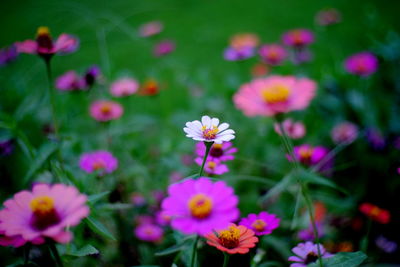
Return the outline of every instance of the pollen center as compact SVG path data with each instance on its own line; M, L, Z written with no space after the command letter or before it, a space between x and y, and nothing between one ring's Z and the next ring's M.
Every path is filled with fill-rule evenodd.
M264 89L262 92L262 96L265 102L270 103L268 104L273 104L286 101L290 95L290 91L288 87L284 85L276 85Z
M230 226L228 230L221 231L219 234L219 240L222 246L223 246L230 249L237 247L239 245L240 231L237 227L231 226Z
M104 104L100 107L100 111L104 114L109 114L111 112L112 108L110 104L106 103Z
M216 167L216 163L212 161L210 161L207 163L208 167L208 168L213 169Z
M313 252L309 252L311 253L308 253L304 262L306 264L312 263L317 261L318 257L319 256L315 253Z
M212 201L210 198L203 194L196 194L189 200L188 205L190 212L192 216L198 219L203 219L209 216L212 210Z
M34 228L38 230L43 230L47 228L52 225L59 223L60 218L54 206L54 199L48 196L40 196L33 199L30 203L30 207L33 212L30 224Z
M212 126L212 128L211 129L207 129L206 126L203 126L203 137L207 140L215 139L217 134L219 130L217 126Z
M224 153L224 152L222 148L222 144L213 144L213 145L210 151L210 156L218 158L222 156Z
M93 169L96 170L102 169L106 166L105 165L103 161L95 161L92 166Z
M264 230L267 225L264 220L258 219L254 221L251 226L257 231L259 232L264 231Z
M313 149L312 148L308 148L304 147L300 149L299 148L299 153L301 160L306 161L310 160L312 156L313 152Z
M54 201L51 197L45 196L41 196L33 199L30 204L31 210L36 214L46 214L50 212L54 209Z

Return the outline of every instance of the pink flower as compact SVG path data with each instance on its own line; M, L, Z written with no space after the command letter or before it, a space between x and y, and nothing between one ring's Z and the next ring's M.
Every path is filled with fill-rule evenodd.
M138 91L139 86L138 82L136 80L129 78L124 78L118 80L111 84L110 92L113 96L118 97L128 96L133 94Z
M119 103L112 101L102 100L98 100L100 101L95 101L90 107L90 114L95 120L99 121L104 122L117 119L121 117L123 113L123 108Z
M304 144L299 146L295 146L293 150L294 151L294 155L298 161L307 166L312 166L318 164L327 155L329 151L325 147L319 146L314 147L310 145L306 144Z
M283 128L286 134L289 138L295 139L299 139L305 136L306 130L304 124L301 122L293 122L291 118L284 120L282 123ZM282 133L278 123L274 123L274 131L280 135L282 135Z
M169 40L164 40L155 45L153 52L154 55L158 57L169 54L175 50L175 44L173 41Z
M252 47L242 47L236 48L232 47L228 47L227 50L226 48L223 55L225 60L232 61L238 61L247 59L253 56L254 54L254 48Z
M377 71L378 65L378 60L375 55L369 52L361 52L351 56L346 59L344 64L345 66L346 71L347 71L352 74L365 77L370 75Z
M236 49L240 49L245 47L254 48L258 46L259 42L259 38L256 34L252 33L239 33L232 36L232 38L230 40L230 46Z
M151 21L140 26L139 29L139 35L142 37L149 37L155 35L159 33L163 30L163 26L162 22L158 21Z
M332 129L331 134L332 140L337 144L350 144L357 138L358 132L358 126L350 122L343 122L339 124L338 124Z
M171 220L171 216L169 216L169 215L164 212L166 211L158 211L156 214L156 222L160 225L165 226L170 224Z
M100 151L89 152L91 153L85 153L81 156L79 161L79 165L81 169L88 173L91 173L96 171L100 171L101 176L102 175L106 173L111 173L118 168L118 161L111 153L107 151L103 151L99 150Z
M313 33L309 30L305 29L295 29L285 33L282 37L282 40L285 45L300 48L309 45L314 42L314 37Z
M250 229L254 231L256 235L266 235L271 234L273 230L277 228L279 226L280 220L281 219L277 218L275 214L270 214L264 211L263 211L258 214L249 214L246 218L242 218L239 224L245 226Z
M31 242L35 244L40 244L44 243L46 238L50 238L59 243L69 243L72 239L72 233L65 229L76 225L89 214L89 208L85 204L87 199L85 195L80 194L75 187L58 184L53 185L43 184L36 184L31 191L21 191L13 196L15 197L4 202L4 209L0 211L0 231L9 237L21 236L27 242Z
M84 89L85 85L84 81L81 79L75 71L68 71L56 79L55 86L56 88L62 91L68 91L79 90Z
M134 231L135 235L138 239L143 241L150 242L158 243L162 240L164 232L162 228L154 224L144 223L137 226Z
M15 44L19 53L37 54L41 56L47 60L51 58L52 55L57 54L65 54L74 52L78 47L79 43L78 39L70 35L66 34L61 34L58 39L54 43L50 35L49 29L46 27L39 27L37 33L36 40L28 40L21 42L16 42Z
M241 86L239 90L234 96L233 100L237 108L241 109L247 116L255 116L259 115L266 116L273 116L280 113L284 113L296 110L301 110L307 107L312 99L314 98L316 89L316 83L310 79L304 78L297 78L293 76L281 76L276 75L257 79Z
M221 162L234 160L234 155L232 155L238 151L238 149L234 147L232 147L232 142L224 142L221 144L216 144L214 143L211 148L207 159L210 160L217 160L221 161ZM196 144L195 151L198 157L203 158L205 155L206 147L204 143L205 142L199 142L197 143Z
M339 11L337 9L333 8L328 8L320 11L316 14L315 20L317 23L318 24L322 26L327 26L339 23L341 20L341 15Z
M23 239L21 235L7 236L5 235L5 231L1 231L0 229L0 246L8 246L19 247L25 244L26 244L27 240Z
M318 245L311 242L308 242L304 243L300 243L295 247L291 251L297 256L291 256L287 259L290 261L295 262L290 265L290 267L305 267L309 264L312 263L317 262L318 258ZM333 256L333 255L327 252L326 251L324 247L320 244L319 246L322 258L327 258Z
M207 174L212 175L221 175L229 171L227 165L221 163L221 161L214 159L207 158L204 168L204 170ZM199 157L195 159L195 163L200 166L202 165L203 160L204 159Z
M258 51L261 58L264 62L270 65L279 65L284 61L287 56L286 50L283 46L276 44L268 44L261 46Z
M131 201L134 206L143 206L147 203L145 197L139 192L135 192L133 193L132 193L130 197Z
M171 227L186 234L195 234L204 235L216 230L221 230L229 226L229 223L235 221L239 215L239 211L237 207L238 201L238 197L234 195L234 190L222 181L212 182L209 178L202 177L197 180L189 179L182 182L170 185L168 189L169 196L162 201L162 208L165 213L171 217Z

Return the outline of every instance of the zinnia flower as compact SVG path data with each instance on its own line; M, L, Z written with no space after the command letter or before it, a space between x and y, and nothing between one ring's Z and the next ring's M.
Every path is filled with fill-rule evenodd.
M273 66L278 65L279 65L284 61L287 56L287 54L285 48L280 45L276 44L268 44L261 46L258 51L259 54L262 60L263 61L268 64Z
M234 190L223 181L212 182L209 178L202 177L197 180L189 179L182 182L170 185L168 189L168 197L163 200L162 205L162 209L165 214L171 217L171 227L186 234L195 234L204 235L216 230L224 229L228 226L230 222L234 221L238 218L239 212L237 207L238 201L238 197L234 195Z
M230 40L230 46L236 49L241 49L239 48L247 47L254 48L258 46L259 42L259 38L256 34L250 33L241 33L234 35Z
M293 76L279 76L275 75L265 78L259 78L241 86L239 90L233 97L234 102L237 108L242 110L247 116L255 116L259 115L266 116L273 116L280 113L284 113L296 110L301 110L307 107L312 99L314 98L316 89L316 83L310 79L304 78L297 78Z
M254 48L250 47L242 47L236 48L232 47L228 47L224 52L224 54L223 55L225 60L232 61L238 61L247 59L253 56L254 54Z
M245 226L250 229L254 231L256 235L266 235L271 234L273 230L277 228L279 226L280 220L281 219L277 218L275 214L270 214L264 211L263 211L258 214L249 214L246 218L242 218L239 224Z
M296 160L306 166L316 166L320 165L323 160L324 162L320 167L316 170L322 173L329 174L329 172L332 168L333 162L333 158L325 159L329 152L329 150L322 146L313 146L306 144L304 144L299 146L295 146L293 150ZM289 161L292 161L290 155L287 155Z
M18 53L15 45L10 45L10 46L0 49L0 66L3 66L14 61L15 61L18 56Z
M36 184L31 191L22 191L14 195L14 197L4 202L4 209L0 211L0 232L9 237L20 236L27 242L31 242L35 244L44 244L46 237L60 243L69 243L72 239L72 233L65 229L76 225L89 214L89 208L85 204L87 199L85 195L80 194L75 187L58 184L53 185L43 184Z
M341 15L339 11L337 9L333 8L329 8L319 11L316 15L315 20L319 25L323 26L327 26L339 23L341 20Z
M384 209L382 209L377 206L370 203L364 203L360 205L359 209L363 214L367 216L371 219L377 222L382 224L386 224L390 222L390 220L391 216L389 211Z
M84 79L86 86L86 87L90 87L97 81L101 78L101 72L99 67L95 65L93 65L88 69L84 75Z
M343 122L339 124L338 124L332 129L331 136L333 141L337 144L350 144L357 138L358 132L358 127L354 124L350 122Z
M7 236L4 233L4 231L0 231L0 246L11 246L16 247L16 248L24 245L27 241L24 239L23 239L21 235Z
M102 175L106 173L112 173L118 166L118 161L111 153L107 151L103 151L99 150L100 151L89 152L91 153L85 153L81 156L79 161L79 165L81 169L88 173L91 173L96 171L100 171L101 176Z
M314 230L311 224L309 227L305 229L300 230L297 235L299 239L303 240L304 241L311 241L315 239ZM316 224L318 235L318 237L321 238L324 234L324 229L322 225L323 224L317 223Z
M317 261L319 257L318 256L318 245L311 242L307 242L303 243L300 243L295 247L291 251L297 256L290 256L288 260L294 262L296 262L290 265L290 267L305 267L309 264ZM319 246L322 259L323 258L327 258L333 256L333 255L327 252L326 251L324 247L320 244Z
M230 224L228 228L217 232L217 234L211 233L205 236L207 240L207 245L213 246L222 251L230 254L234 254L238 253L240 254L244 254L248 253L250 248L255 247L255 245L258 241L258 238L255 236L253 231L242 225L238 226L234 224Z
M145 82L144 83L140 89L139 94L142 95L156 95L159 91L159 85L155 80L151 79L150 79Z
M117 119L121 117L123 113L123 108L119 103L112 101L102 100L98 100L100 101L95 101L90 107L90 114L95 120L99 121L104 122Z
M175 42L174 42L170 40L165 40L156 44L153 51L153 54L158 57L166 55L174 51L176 46L175 47Z
M55 87L60 90L63 91L69 91L80 90L84 89L85 85L84 81L81 79L75 71L71 70L58 77L55 82Z
M301 122L294 122L292 119L288 118L282 122L282 126L286 134L289 138L295 139L299 139L305 136L306 130L304 124ZM280 135L282 135L282 133L280 127L278 123L274 123L274 131Z
M290 46L297 48L301 48L305 46L309 45L314 42L314 37L313 33L309 30L305 29L295 29L285 33L282 37L282 40L285 45Z
M220 163L222 162L216 159L211 159L208 157L205 164L204 169L205 172L210 175L221 175L229 171L227 165ZM202 166L203 158L199 157L195 159L195 163L200 166Z
M228 130L229 124L225 123L219 124L219 118L211 118L208 116L202 116L201 122L197 120L191 122L187 122L186 127L182 128L187 135L186 136L191 138L194 140L199 141L210 142L214 142L218 144L229 141L235 138L233 130L229 129Z
M386 253L393 253L397 250L398 246L396 242L390 240L381 235L375 240L375 243L380 249Z
M129 78L124 78L116 81L112 84L111 85L110 92L113 96L117 97L121 97L131 95L138 91L139 86L138 82L136 80Z
M39 27L37 33L36 40L28 40L21 42L16 42L15 44L19 53L37 54L42 57L46 60L48 60L55 54L65 54L74 52L78 47L79 43L78 39L70 35L66 34L61 34L58 39L54 43L50 35L49 29L46 27Z
M163 26L162 22L158 21L151 21L140 26L139 29L139 35L142 37L149 37L155 35L159 33L163 30Z
M137 226L134 231L136 237L140 240L144 241L158 243L162 241L163 235L164 232L162 228L154 224L148 223L144 223Z
M350 73L356 75L365 77L370 75L377 71L378 65L378 60L375 55L369 52L361 52L351 56L346 59L344 65L346 70Z
M212 160L218 160L222 162L227 161L234 160L234 155L238 150L237 148L233 147L231 142L224 142L221 144L213 144L209 152L207 159ZM206 146L203 142L199 142L197 143L196 144L195 151L198 157L203 158L204 158L206 150Z

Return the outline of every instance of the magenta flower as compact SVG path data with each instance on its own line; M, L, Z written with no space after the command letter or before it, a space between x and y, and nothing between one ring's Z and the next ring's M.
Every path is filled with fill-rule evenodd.
M92 103L90 107L90 114L95 120L99 121L104 122L117 119L121 117L123 113L123 108L119 103L112 101L103 100L99 100Z
M234 160L234 155L238 150L237 148L233 147L231 142L223 142L222 144L218 144L214 143L211 148L207 159L212 160L217 160L221 162ZM196 143L195 151L198 157L203 158L204 158L206 149L204 142L200 142Z
M221 163L221 161L215 159L211 159L208 157L205 164L204 169L205 172L210 175L221 175L229 171L227 165ZM203 158L199 157L195 159L195 163L200 166L202 165Z
M286 113L295 110L301 110L307 107L312 99L314 98L316 89L316 83L310 79L304 78L297 78L293 76L281 76L276 75L257 79L241 86L238 92L234 95L233 100L237 108L242 110L247 116L255 116L259 115L266 116L273 116L280 113Z
M350 122L343 122L339 124L338 124L332 129L331 134L332 140L337 144L351 144L357 138L358 134L358 126Z
M292 139L299 139L305 136L306 130L304 124L301 122L293 122L291 118L284 120L282 123L283 128L287 136ZM282 135L282 133L280 127L278 123L274 123L274 131L280 135Z
M124 78L118 80L111 84L110 92L112 96L119 97L128 96L133 94L137 92L139 85L137 81L133 79L129 78Z
M6 237L21 237L27 242L31 242L35 244L40 244L44 243L46 238L50 238L59 243L69 243L72 239L72 233L65 229L76 225L89 214L89 209L85 203L87 199L85 195L80 194L75 187L58 184L53 185L43 184L36 184L31 191L21 191L13 196L15 197L4 202L4 209L0 211L0 230Z
M189 179L182 182L170 185L168 189L169 196L162 201L162 208L165 213L171 217L171 227L186 234L195 234L204 235L216 230L221 230L229 226L229 224L237 219L239 215L239 211L237 207L238 201L238 197L234 195L234 190L222 181L212 182L209 178L202 177L197 180Z
M272 65L272 66L279 65L286 59L287 55L287 53L284 47L280 45L276 44L268 44L261 46L258 51L259 54L262 60L263 61L267 64Z
M27 240L23 239L21 235L7 236L6 237L5 232L0 230L0 246L8 246L19 247L25 244L26 244Z
M0 49L0 66L3 66L14 61L15 61L18 56L18 53L15 45L10 45L10 46Z
M305 29L295 29L285 33L282 37L282 40L285 45L297 48L301 48L305 46L309 45L314 42L314 37L313 33L309 30Z
M140 26L139 29L139 35L142 37L149 37L155 35L159 33L163 30L163 26L162 22L158 21L151 21Z
M63 91L69 91L80 90L84 89L85 85L84 81L81 79L75 71L71 70L58 77L55 82L55 87L60 90Z
M244 47L240 47L236 48L232 47L229 47L225 50L223 55L225 60L232 61L238 61L247 59L253 56L254 54L254 48L252 47L246 46Z
M304 145L296 146L294 148L294 155L298 161L307 166L313 166L317 164L324 159L324 158L329 152L329 150L324 147L320 146L313 147L313 146L306 144L302 144Z
M258 214L249 214L246 218L242 218L239 224L245 226L250 229L254 231L256 235L260 236L261 235L266 235L271 234L273 230L277 228L279 226L280 220L281 219L277 218L275 214L270 214L264 211L263 211Z
M165 40L156 44L153 51L153 54L157 57L163 56L168 54L174 51L176 46L175 47L175 42L174 42L170 40Z
M95 65L93 65L88 69L84 75L84 79L86 86L87 87L91 87L95 82L101 78L101 72L99 67Z
M352 74L365 77L370 75L377 71L378 65L378 60L375 55L369 52L361 52L348 57L345 61L344 66L346 70L347 71Z
M133 192L135 193L132 193L130 198L133 205L136 206L144 206L146 204L146 200L144 196L142 196L144 195L138 192Z
M157 223L158 224L162 226L165 226L170 224L171 220L171 216L169 216L169 215L164 212L166 211L159 211L156 213L156 217L155 219Z
M65 54L74 52L78 47L79 43L78 39L70 35L66 34L61 34L58 39L54 43L50 35L49 29L46 27L39 27L37 33L36 40L28 40L21 42L16 42L15 44L19 53L37 54L47 60L48 60L55 54Z
M309 264L312 263L317 262L318 258L318 245L311 242L307 242L305 243L300 243L295 247L291 251L297 256L291 256L287 259L293 262L295 262L290 265L290 267L305 267ZM326 251L324 247L320 244L319 246L322 258L328 258L334 256Z
M103 151L99 150L100 151L96 151L82 154L79 161L79 165L81 169L88 173L91 173L96 171L100 171L100 174L103 175L107 173L111 173L118 168L118 161L111 153L107 151Z
M162 240L164 232L162 228L161 227L154 224L145 223L137 226L134 231L135 235L138 239L143 241L150 242L158 243Z

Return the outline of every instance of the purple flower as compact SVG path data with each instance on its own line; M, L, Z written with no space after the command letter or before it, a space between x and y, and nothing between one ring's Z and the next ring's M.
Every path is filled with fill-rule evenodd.
M315 238L312 226L310 225L308 228L301 230L298 232L298 238L304 241L311 241ZM318 233L318 237L321 238L324 234L322 225L319 223L316 224L316 225Z
M314 42L314 35L310 30L304 29L294 29L283 34L282 39L283 43L288 46L299 48L309 45Z
M346 59L344 64L346 71L347 71L352 74L365 77L370 75L377 71L378 65L378 60L375 55L369 52L361 52L351 56Z
M277 218L275 214L270 214L264 211L263 211L258 214L249 214L246 218L242 218L239 224L245 226L250 229L254 231L256 235L266 235L271 234L273 230L277 228L279 226L280 220L281 219Z
M9 140L4 140L0 141L0 156L8 156L12 154L14 150L14 140L12 139L7 139Z
M246 46L247 47L238 47L240 48L228 47L224 52L224 59L230 61L238 61L247 59L253 56L254 54L254 49L255 48Z
M91 87L99 78L101 76L101 72L100 68L96 65L93 65L87 70L84 76L84 80L87 87Z
M79 161L79 165L81 169L88 173L91 173L96 171L100 171L100 175L104 175L106 173L111 173L116 169L118 165L118 161L117 160L110 152L106 151L93 151L95 152L85 153L81 156Z
M314 147L308 144L304 144L299 146L295 146L293 151L296 158L299 162L306 166L311 167L317 167L316 171L329 175L332 168L333 162L332 158L328 159L324 158L328 155L329 151L328 149L322 146L316 146ZM287 155L289 161L292 161L290 155Z
M290 267L305 267L309 264L315 262L317 262L318 258L318 245L311 242L308 242L304 243L300 243L295 247L291 251L297 256L291 256L287 259L290 261L295 262L290 265ZM319 245L321 256L323 258L328 258L334 255L328 253L322 245Z
M170 40L165 40L156 44L154 48L153 53L156 57L160 57L161 56L166 55L174 51L176 46L174 42Z
M71 70L58 77L55 82L55 87L61 91L68 91L81 90L85 89L85 84L75 71Z
M326 9L320 10L316 15L315 19L316 23L322 26L327 26L339 23L341 20L341 15L339 11L337 9L333 8L328 8Z
M276 44L265 44L259 48L258 52L262 60L266 63L273 66L278 65L279 65L286 59L287 55L287 53L284 47L280 45Z
M227 166L228 165L222 164L220 160L207 158L204 168L204 170L207 174L212 175L221 175L229 171L229 170ZM203 159L204 158L199 157L195 159L195 163L200 166L202 165Z
M10 45L10 46L3 48L0 51L0 66L2 66L12 62L15 61L18 56L18 53L15 45Z
M306 134L306 130L305 125L301 122L296 122L289 118L287 119L286 119L282 122L282 126L285 132L288 137L294 139L298 139L302 138ZM280 127L278 123L274 123L274 131L280 135L282 135L282 133Z
M393 253L397 250L398 246L396 242L388 240L388 239L383 236L379 236L375 241L376 245L383 251L386 253Z
M339 124L338 124L332 129L331 136L333 141L337 144L350 144L357 138L358 132L358 126L350 122L343 122Z
M221 144L216 144L214 143L211 148L207 159L210 160L218 160L222 162L227 161L234 160L234 156L233 154L237 152L237 148L233 147L231 142L224 142ZM198 142L196 145L195 151L198 157L204 158L205 154L206 148L204 142Z
M369 142L373 149L380 150L384 149L385 145L386 147L386 142L385 138L380 130L376 128L368 128L366 131L366 137L368 142Z
M164 232L162 228L161 227L154 224L146 223L144 223L137 226L134 231L136 237L142 241L158 243L162 240Z

